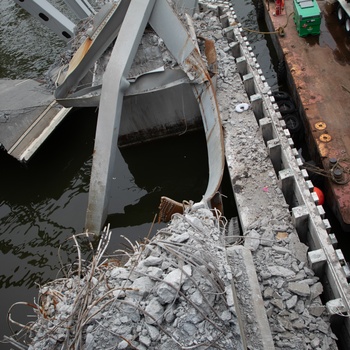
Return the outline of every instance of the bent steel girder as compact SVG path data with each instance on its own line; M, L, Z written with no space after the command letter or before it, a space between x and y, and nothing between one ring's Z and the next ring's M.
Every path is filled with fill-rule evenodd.
M87 74L89 70L96 61L105 51L108 47L117 37L130 3L130 0L122 0L118 3L112 4L110 9L107 13L103 13L101 18L95 20L101 22L97 24L94 30L94 34L87 38L75 54L71 60L67 74L64 81L58 87L55 91L55 99L59 102L68 96L70 92L75 89L83 77Z
M87 17L96 13L96 12L89 2L86 0L64 0L65 3L71 8L78 18L82 19Z
M34 0L28 1L14 0L14 2L24 9L33 16L37 19L45 26L49 28L59 36L63 40L67 42L73 38L75 25L70 19L65 16L57 9L46 0Z
M133 82L130 82L130 86L125 93L125 96L129 96L154 92L155 91L164 89L181 84L189 83L188 76L180 69L175 70L166 70L159 72L144 74ZM82 89L61 100L56 100L62 105L67 108L70 107L99 107L102 85L103 84L98 85Z
M88 231L99 234L103 224L107 216L108 198L111 178L113 173L116 156L119 151L117 145L123 100L124 94L129 85L126 79L149 18L156 0L132 0L127 11L105 72L103 80L98 117L95 142L87 212L85 227Z
M224 165L223 139L219 114L214 87L209 74L199 52L197 45L167 1L161 0L131 0L122 24L103 78L96 134L88 204L85 227L88 231L99 234L107 216L108 200L110 185L118 149L117 145L123 101L126 92L130 84L127 79L132 63L146 26L148 22L162 39L192 83L194 93L200 107L207 140L209 168L209 181L203 200L209 202L217 192L221 183Z

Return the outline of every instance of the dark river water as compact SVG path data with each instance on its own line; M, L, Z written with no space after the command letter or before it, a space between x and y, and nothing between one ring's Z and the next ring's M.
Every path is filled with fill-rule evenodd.
M87 203L97 111L88 109L73 112L30 161L24 165L7 158L1 159L0 187L0 338L11 333L5 317L12 304L21 301L32 302L37 295L37 286L56 277L60 266L58 250L63 262L75 260L76 251L69 237L83 231ZM177 200L188 200L199 201L206 188L208 172L205 139L201 131L137 147L133 147L121 150L121 157L117 161L110 203L108 221L113 229L110 251L127 246L127 242L119 236L124 235L132 241L139 240L160 228L163 224L151 224L158 211L160 196L165 195ZM66 46L33 18L10 0L0 0L0 78L20 79L41 77ZM277 89L276 75L271 59L267 41L262 34L249 33L248 37L267 80L272 88ZM257 29L255 8L250 0L241 0L234 3L238 17L248 28ZM22 322L28 322L27 313L32 314L30 307L19 305L13 308L11 317ZM6 345L0 343L0 349L7 349ZM61 6L62 1L55 1Z

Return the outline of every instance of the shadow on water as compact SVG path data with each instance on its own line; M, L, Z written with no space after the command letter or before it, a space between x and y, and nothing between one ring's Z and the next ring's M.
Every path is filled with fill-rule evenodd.
M106 221L112 229L112 242L120 242L120 235L128 236L131 240L139 240L147 236L150 230L154 233L165 224L158 224L156 218L154 226L152 223L158 213L161 196L167 196L179 202L192 200L196 202L201 200L206 188L208 179L208 166L205 135L203 130L172 137L136 146L121 149L122 161L117 164L112 182L111 196L109 204L109 214Z
M90 173L92 148L93 144L94 122L95 116L86 111L81 115L74 113L68 117L46 143L27 164L23 164L5 155L1 161L2 169L0 176L0 210L1 240L0 250L5 254L10 252L21 259L26 258L28 264L39 267L45 266L55 268L52 262L48 263L48 251L52 249L49 255L57 255L57 249L61 243L63 233L70 235L83 228L81 224L84 214L83 210L78 215L76 208L86 203L86 198L80 198L80 194L86 197ZM0 278L0 286L8 287L9 285L24 284L31 287L35 281L35 277L24 281L17 272L11 279L7 279L4 286L3 274ZM81 120L90 118L90 123L85 123Z

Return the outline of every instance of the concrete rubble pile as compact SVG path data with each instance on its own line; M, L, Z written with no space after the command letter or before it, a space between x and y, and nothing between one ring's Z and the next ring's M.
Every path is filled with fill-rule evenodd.
M274 345L265 341L265 348L288 349L337 349L336 338L330 327L330 318L321 300L323 286L312 270L308 267L307 246L301 242L292 223L289 208L279 187L277 178L254 114L250 108L243 112L235 107L243 104L249 107L250 101L245 91L240 75L237 71L236 62L229 48L230 41L224 36L218 14L218 8L211 5L209 0L201 3L208 3L207 10L195 15L196 34L214 40L218 58L217 95L225 138L226 159L241 220L243 233L246 238L244 244L252 255L252 262L245 250L236 250L235 254L228 254L230 263L236 281L235 285L246 282L253 286L256 276L263 301L257 305L257 313L262 312L263 304ZM243 304L241 315L246 328L250 323L253 313L249 315L251 300ZM252 272L250 282L234 268L238 265L243 269L242 264ZM237 292L241 304L245 296ZM249 346L249 335L247 342ZM248 312L248 317L244 319Z
M206 208L202 207L181 215L176 213L171 223L147 243L133 246L135 250L128 261L122 268L104 261L98 264L91 264L82 279L75 276L54 281L41 288L39 299L41 303L37 321L32 326L33 341L28 349L59 349L63 343L79 345L86 349L187 349L191 348L206 349L242 349L242 341L235 310L231 285L232 273L225 256L225 225ZM256 348L259 348L259 339L255 339Z
M320 300L322 286L307 265L305 254L306 248L283 221L268 222L263 220L248 232L245 238L230 237L230 226L222 216L199 203L187 208L184 215L175 214L169 225L160 231L146 244L135 244L127 262L124 266L117 266L111 261L94 258L91 264L82 268L78 274L56 280L40 288L36 312L37 320L31 325L29 349L60 349L65 343L73 348L98 349L239 349L245 348L264 349L271 348L282 349L336 349L334 338L328 322L328 316ZM269 338L273 339L272 347L268 347ZM237 244L227 245L234 238ZM270 325L264 327L266 316Z

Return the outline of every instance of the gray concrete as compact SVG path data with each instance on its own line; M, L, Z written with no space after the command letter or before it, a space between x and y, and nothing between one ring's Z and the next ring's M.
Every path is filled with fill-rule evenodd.
M261 312L264 310L264 302L261 293L259 282L256 273L256 271L251 252L250 250L240 245L227 248L227 260L231 267L234 278L232 282L234 290L242 289L240 285L245 284L246 299L241 296L236 298L236 311L239 315L242 327L241 332L244 336L246 346L251 349L256 348L263 350L271 350L275 348L268 320L265 312ZM258 346L255 345L259 342Z

